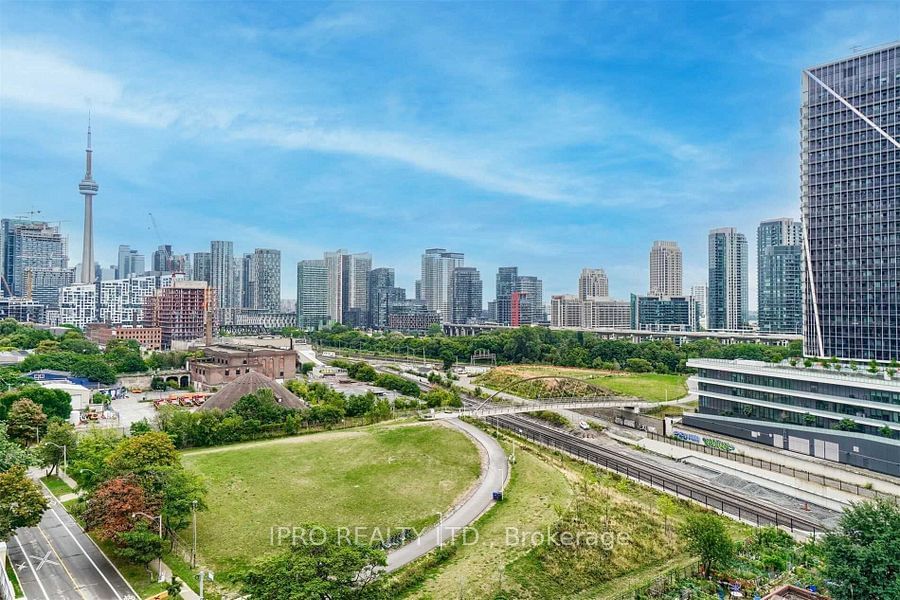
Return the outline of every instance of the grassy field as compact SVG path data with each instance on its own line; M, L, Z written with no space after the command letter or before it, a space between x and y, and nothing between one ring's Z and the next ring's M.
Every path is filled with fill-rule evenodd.
M574 494L572 486L564 473L539 456L520 448L506 491L506 500L494 506L478 523L478 544L463 545L448 564L444 565L418 589L406 597L421 599L464 598L491 598L502 585L508 592L511 587L519 590L519 585L508 580L501 584L501 578L506 566L527 553L531 549L524 546L506 544L506 528L534 531L553 524L571 500ZM511 452L510 444L505 444L507 452Z
M437 513L450 507L479 478L480 460L477 448L462 432L435 424L419 424L393 427L374 427L189 452L182 455L184 466L203 475L207 483L209 510L198 515L198 547L202 560L224 576L242 569L255 557L275 550L269 539L273 528L301 526L312 523L333 527L421 528L437 521Z
M676 400L687 395L686 375L676 374L634 373L593 369L583 369L538 365L514 365L497 367L474 380L479 385L498 390L519 380L537 376L568 377L582 380L609 390L619 395L633 396L652 401ZM525 397L552 396L557 383L550 381L536 381L527 383L511 390L511 392Z

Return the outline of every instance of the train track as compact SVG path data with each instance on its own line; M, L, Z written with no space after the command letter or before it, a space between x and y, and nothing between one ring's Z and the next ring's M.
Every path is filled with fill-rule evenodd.
M816 535L827 529L807 515L752 498L735 496L732 492L685 474L661 469L660 465L623 452L589 443L557 429L515 416L486 417L485 421L497 427L510 430L532 441L561 450L579 459L623 475L644 484L702 504L741 521L758 526L774 526L784 528L794 533Z

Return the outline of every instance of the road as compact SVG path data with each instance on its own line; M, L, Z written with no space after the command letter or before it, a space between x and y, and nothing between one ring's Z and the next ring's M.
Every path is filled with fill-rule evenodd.
M477 427L456 419L451 419L443 422L458 428L471 437L483 448L486 459L481 478L475 490L458 506L448 515L444 515L440 524L428 530L415 540L389 553L386 571L393 571L424 555L444 542L448 542L461 532L494 504L493 492L504 489L508 474L508 461L504 450L492 436Z
M58 502L45 488L44 492L50 500L50 507L36 527L18 529L8 544L9 555L26 597L30 600L134 600L138 596L117 570Z

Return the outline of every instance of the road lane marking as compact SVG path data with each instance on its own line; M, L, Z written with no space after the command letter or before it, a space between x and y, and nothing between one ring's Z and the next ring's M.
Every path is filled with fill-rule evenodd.
M51 507L50 511L69 535L91 564L113 592L118 600L122 600L122 596L118 592L106 576L101 570L90 556L82 545L56 512L55 508Z
M45 600L51 600L48 594L36 572L32 564L29 555L25 551L24 547L23 547L18 535L14 535L13 538L15 540L33 573L35 577L35 580L44 596Z
M49 561L50 551L48 551L40 565L37 568L38 571L45 562L50 562L51 564L57 564L62 567L71 581L76 592L85 600L87 599L82 591L82 586L80 586L78 582L66 566L62 558L54 547L50 539L41 527L38 525L38 529L47 542L52 552L60 562L58 563L54 563L54 561Z

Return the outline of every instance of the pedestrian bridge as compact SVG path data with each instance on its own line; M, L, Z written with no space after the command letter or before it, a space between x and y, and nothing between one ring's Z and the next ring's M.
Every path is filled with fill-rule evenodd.
M435 413L433 419L449 419L467 416L480 418L508 414L526 413L544 410L573 410L597 408L610 408L641 409L655 407L666 403L647 402L634 399L624 400L581 400L564 399L560 400L540 401L514 404L493 405L463 408L452 412Z

